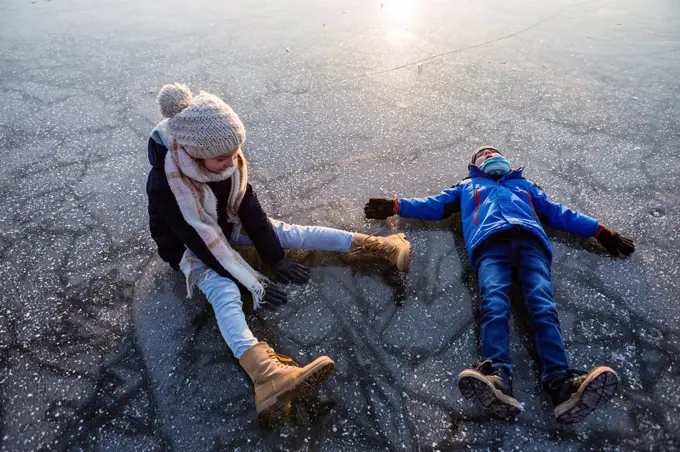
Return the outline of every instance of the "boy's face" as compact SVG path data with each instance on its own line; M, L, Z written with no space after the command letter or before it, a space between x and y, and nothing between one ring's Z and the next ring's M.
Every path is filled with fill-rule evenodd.
M486 160L493 157L498 157L502 155L499 152L493 149L483 149L478 152L475 156L474 165L479 167Z
M222 155L218 157L210 159L203 159L202 162L205 168L209 171L220 174L233 167L236 163L236 157L240 148L240 147L230 154Z

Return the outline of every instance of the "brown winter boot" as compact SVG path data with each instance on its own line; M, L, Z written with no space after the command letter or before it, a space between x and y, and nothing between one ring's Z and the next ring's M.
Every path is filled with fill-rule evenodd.
M255 395L256 410L259 417L266 420L272 420L282 416L286 405L299 396L309 393L318 387L334 370L335 363L331 358L324 356L318 358L306 366L301 368L296 365L292 359L278 354L264 342L259 342L247 350L240 358L240 363L253 382Z
M409 270L411 259L411 246L404 233L395 234L385 237L370 236L359 233L353 233L352 252L362 252L386 259L396 266L399 271L406 272Z

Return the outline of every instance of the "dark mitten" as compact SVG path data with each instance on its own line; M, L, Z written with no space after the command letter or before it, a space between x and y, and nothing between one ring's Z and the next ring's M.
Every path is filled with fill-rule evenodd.
M396 214L394 206L395 204L395 199L377 198L370 198L368 202L365 205L364 210L366 218L373 219L385 219Z
M308 282L310 278L310 269L291 260L284 258L273 266L273 269L280 281L287 283L291 282L300 284Z
M261 305L266 309L270 310L274 310L283 304L288 302L287 295L283 289L283 287L278 284L272 282L266 285L265 294L262 300Z
M632 239L621 235L618 232L610 230L605 227L599 233L596 238L601 245L613 256L618 256L619 253L625 256L630 256L635 250L634 244Z

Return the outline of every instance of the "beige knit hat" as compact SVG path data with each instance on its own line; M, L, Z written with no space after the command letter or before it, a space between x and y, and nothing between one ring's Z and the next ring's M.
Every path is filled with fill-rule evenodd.
M204 92L192 97L191 91L184 85L176 83L171 85L166 85L161 88L157 98L163 117L168 118L168 129L171 139L184 148L191 157L198 159L208 159L231 153L245 142L245 128L238 116L228 105L215 95Z

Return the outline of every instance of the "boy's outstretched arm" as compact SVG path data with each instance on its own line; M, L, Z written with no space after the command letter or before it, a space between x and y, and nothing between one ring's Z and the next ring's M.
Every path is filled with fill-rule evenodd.
M440 220L446 218L456 212L460 211L460 196L461 190L458 184L454 188L447 189L438 195L425 198L405 198L399 199L371 198L365 206L364 210L366 218L379 219L384 219L393 215L398 215L405 218L412 218L430 220Z
M533 206L537 213L543 215L548 226L568 232L588 237L595 237L600 243L610 254L617 256L620 254L628 256L634 252L634 244L632 239L621 235L617 232L609 229L592 217L585 215L554 202L550 201L544 191L536 186L535 184L531 184L532 192L530 193Z

